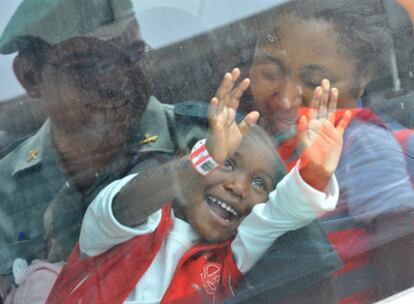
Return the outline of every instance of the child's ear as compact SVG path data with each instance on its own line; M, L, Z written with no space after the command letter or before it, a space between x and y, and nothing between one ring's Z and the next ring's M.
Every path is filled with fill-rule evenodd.
M13 68L15 75L30 97L35 98L40 98L41 94L40 90L41 72L37 66L26 57L19 54L14 60L13 64Z

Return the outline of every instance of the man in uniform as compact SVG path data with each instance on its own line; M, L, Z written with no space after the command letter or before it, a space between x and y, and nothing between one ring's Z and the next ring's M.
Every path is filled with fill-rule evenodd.
M150 152L158 151L172 156L177 148L171 141L173 127L171 123L172 107L162 105L150 95L151 84L148 69L148 48L140 36L137 22L129 0L68 1L64 0L34 0L22 2L4 31L0 41L0 53L7 54L18 52L13 65L16 76L34 103L49 117L37 133L22 142L0 161L0 273L10 275L14 261L16 273L22 264L22 260L47 259L52 262L65 260L77 239L84 211L95 196L105 185L129 172L135 164L138 158ZM146 108L146 116L141 117Z

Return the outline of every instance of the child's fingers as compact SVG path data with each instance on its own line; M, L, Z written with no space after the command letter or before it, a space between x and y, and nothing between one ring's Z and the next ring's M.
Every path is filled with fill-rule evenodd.
M233 109L237 109L239 104L240 99L242 96L245 90L249 87L250 83L250 79L246 78L233 90L231 100L230 105Z
M312 108L319 108L321 96L322 96L322 88L319 86L317 86L314 90L312 98L310 102L309 103L309 107Z
M231 105L232 99L232 94L235 82L236 82L240 75L240 71L238 68L234 68L230 74L230 77L225 84L225 86L223 86L223 90L220 91L221 95L221 99L219 96L220 101L223 106L228 107Z
M297 102L301 107L303 104L303 90L301 86L296 86L297 95L296 96Z
M303 136L302 135L306 130L308 126L308 118L304 115L302 115L299 120L298 123L298 127L297 131L299 136Z
M253 112L248 113L239 125L239 129L240 131L243 135L247 132L251 125L252 125L256 124L260 116L259 112L255 111L251 111Z
M222 101L227 93L231 90L233 81L233 77L231 73L227 72L223 77L223 79L219 87L216 92L215 97L216 97L221 101Z
M215 115L218 108L220 103L218 98L217 97L213 97L210 102L210 104L209 109L213 111L215 111L215 113L214 113Z
M212 119L218 116L219 112L219 101L217 97L213 97L210 102L209 109L208 107L209 118Z
M321 82L322 91L322 95L320 101L318 115L319 118L323 118L327 117L328 113L328 105L330 94L330 83L328 79L323 79Z
M322 91L323 93L322 87L319 86L315 88L312 99L309 103L309 109L307 119L309 121L315 118L317 111L320 105L322 96Z
M240 74L240 69L236 67L236 68L233 69L231 73L232 75L233 83L239 78Z
M335 113L339 96L339 92L337 88L332 88L330 94L330 99L328 105L328 118L333 124L335 121Z
M233 90L232 94L233 98L238 98L239 100L242 96L245 90L250 86L250 82L251 82L249 78L246 78L242 81L241 81L239 85Z
M347 110L342 117L340 122L338 124L336 128L340 136L342 137L346 128L348 124L351 119L351 111L349 110Z
M227 107L230 107L232 103L233 97L232 98L233 92L235 90L233 90L235 83L239 77L240 75L240 71L238 68L234 68L231 73L231 82L227 88L227 91L223 99L223 105Z

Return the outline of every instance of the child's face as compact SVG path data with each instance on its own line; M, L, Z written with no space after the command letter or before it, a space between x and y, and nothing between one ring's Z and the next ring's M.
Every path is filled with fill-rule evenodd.
M276 182L277 163L275 154L270 149L254 137L243 141L238 151L225 161L223 167L217 170L205 178L198 188L185 191L184 196L185 203L178 203L179 210L187 221L200 235L203 239L212 242L217 242L229 239L235 234L240 223L251 211L254 205L267 201L269 192L274 189Z

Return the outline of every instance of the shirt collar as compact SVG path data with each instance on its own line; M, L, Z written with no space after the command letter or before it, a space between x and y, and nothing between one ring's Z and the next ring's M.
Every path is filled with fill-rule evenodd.
M34 167L38 166L42 163L47 162L57 162L57 153L53 147L50 128L50 123L49 118L36 133L36 134L29 138L18 148L16 160L13 169L12 174L15 175L21 172Z

